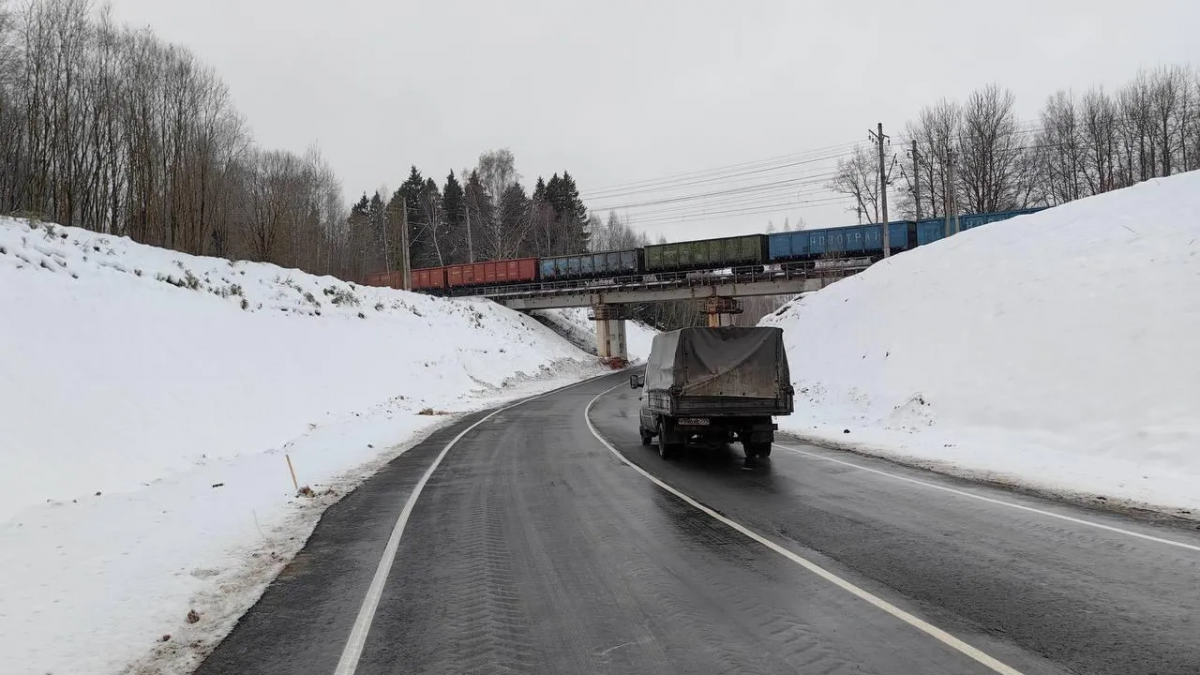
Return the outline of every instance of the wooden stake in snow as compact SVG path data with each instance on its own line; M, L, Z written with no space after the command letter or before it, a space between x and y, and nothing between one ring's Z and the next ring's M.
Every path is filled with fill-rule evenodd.
M298 492L299 490L298 483L294 469L293 465L290 459L290 455L285 455L285 456L294 486L294 489Z

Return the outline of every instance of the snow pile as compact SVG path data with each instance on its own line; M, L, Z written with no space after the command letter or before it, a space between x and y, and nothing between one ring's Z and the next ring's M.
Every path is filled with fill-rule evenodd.
M193 257L87 231L0 218L0 461L0 648L6 673L113 673L149 652L165 633L211 643L253 600L286 559L302 545L332 489L341 494L415 437L448 419L443 412L460 412L574 381L607 369L533 319L484 301L446 300L386 289L364 287L272 266ZM319 496L296 499L285 455L291 459L301 485L311 486ZM194 606L202 621L190 627L183 620ZM184 641L178 667L186 668Z
M1184 510L1200 508L1200 362L1195 351L1200 319L1200 172L1158 180L979 228L898 256L791 304L761 323L784 327L797 397L797 414L779 420L785 431L841 442L958 471L1054 491L1115 498Z
M566 339L588 353L597 354L595 322L588 319L589 311L585 308L545 310L534 312L534 316L549 324ZM626 321L626 350L630 362L642 362L649 356L653 337L658 331L637 321Z

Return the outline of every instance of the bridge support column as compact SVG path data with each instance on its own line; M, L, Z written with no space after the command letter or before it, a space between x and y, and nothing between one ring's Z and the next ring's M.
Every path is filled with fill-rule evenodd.
M739 301L733 298L727 297L713 296L704 299L705 311L708 316L708 327L733 326L733 315L742 313L743 309Z
M602 304L593 306L590 318L596 322L597 352L602 362L616 369L624 367L628 362L625 321L628 317L625 305L617 305Z

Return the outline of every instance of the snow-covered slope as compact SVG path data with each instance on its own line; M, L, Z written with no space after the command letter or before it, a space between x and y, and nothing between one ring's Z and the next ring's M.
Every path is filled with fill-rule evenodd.
M149 652L164 633L173 635L160 649L179 648L177 664L186 664L192 639L208 641L222 632L304 540L328 496L296 499L286 457L292 460L300 485L341 492L446 416L603 372L598 362L529 317L481 301L450 301L386 289L363 287L270 266L188 256L86 231L0 219L0 551L0 650L3 673L112 673ZM202 617L194 626L183 620L193 606ZM170 660L151 669L170 673Z
M896 257L793 303L761 323L784 327L797 397L797 414L780 420L783 429L1042 488L1189 509L1200 508L1200 299L1200 172L1159 180L976 229Z
M534 315L555 325L557 332L582 349L591 353L596 352L596 343L595 322L588 320L588 310L584 308L573 308L538 311ZM653 337L658 332L644 324L634 321L626 321L626 347L628 356L631 362L644 361L649 356Z

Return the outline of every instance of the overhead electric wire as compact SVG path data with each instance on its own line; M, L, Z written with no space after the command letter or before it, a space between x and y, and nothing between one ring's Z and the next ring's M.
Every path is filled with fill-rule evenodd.
M610 185L586 192L581 196L587 199L598 199L615 196L620 196L628 192L641 192L658 191L688 185L697 182L709 182L734 175L759 172L788 166L800 160L812 158L816 155L827 155L835 151L848 149L858 142L838 144L760 160L755 160L692 172L657 178Z
M769 172L775 172L788 168L840 159L842 156L832 156L792 163L792 164L753 171L740 174L716 177L661 189L632 191L594 199L591 201L603 201L620 197L629 197L638 195L670 192L712 183L729 183L745 182L747 176ZM773 176L757 176L761 178L769 178Z
M663 217L646 220L634 220L629 223L629 227L642 230L658 228L674 225L685 225L691 223L719 219L723 220L731 217L785 212L787 210L809 207L831 205L845 201L845 197L837 196L801 203L769 204L755 207L708 213L688 214L677 217Z
M595 210L605 210L610 211L683 202L710 197L732 194L756 192L782 185L803 185L814 181L820 181L832 176L835 172L830 172L825 174L809 175L783 180L746 186L741 186L720 190L661 198L643 202L636 202L599 207Z
M796 186L782 186L760 193L732 195L718 198L705 200L695 203L670 205L662 208L641 208L631 210L640 218L667 213L688 212L727 206L740 205L770 200L794 199L797 204L804 198L822 194L837 194L836 192L822 185ZM628 213L629 209L621 211Z

